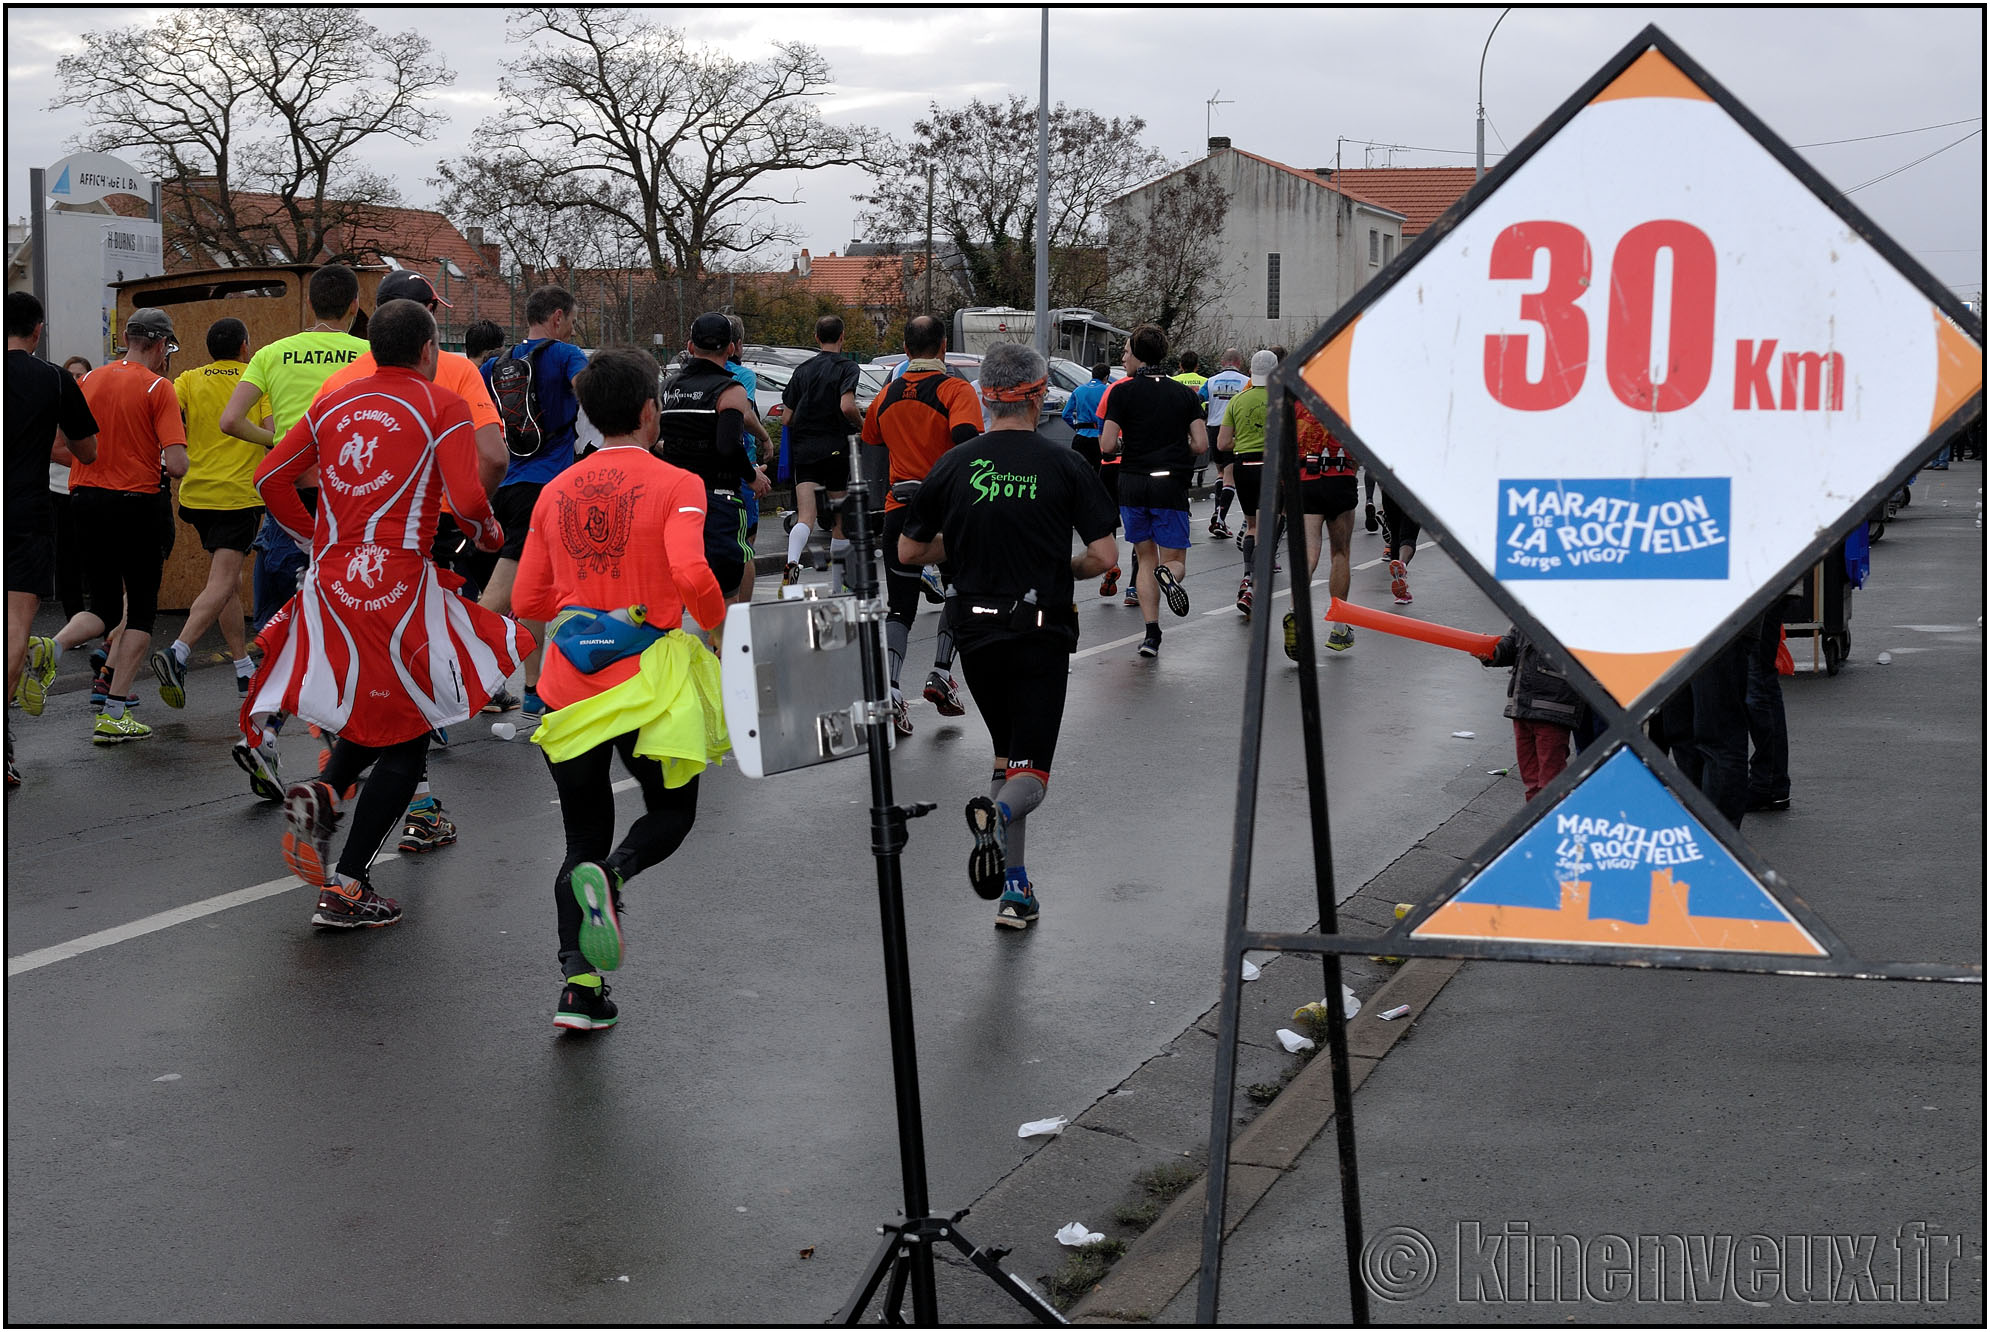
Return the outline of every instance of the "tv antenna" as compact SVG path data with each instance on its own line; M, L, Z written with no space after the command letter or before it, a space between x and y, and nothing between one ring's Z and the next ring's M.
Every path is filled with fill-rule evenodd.
M1221 99L1219 88L1206 102L1205 145L1210 137L1213 137L1213 115L1214 107L1218 105L1234 104L1234 99Z

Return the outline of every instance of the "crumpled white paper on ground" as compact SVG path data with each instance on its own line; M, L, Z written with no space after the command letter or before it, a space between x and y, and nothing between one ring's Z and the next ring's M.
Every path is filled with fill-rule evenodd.
M1276 1033L1278 1039L1288 1053L1297 1053L1315 1048L1315 1041L1290 1030L1281 1028Z
M1080 1247L1096 1243L1105 1239L1103 1233L1089 1231L1083 1223L1071 1222L1062 1227L1054 1235L1060 1244L1071 1247Z
M1262 973L1260 968L1246 958L1242 963L1241 976L1243 982L1251 982L1260 979Z
M1345 1018L1351 1019L1358 1015L1363 1005L1350 988L1344 984L1342 990Z
M1055 1135L1069 1124L1068 1118L1059 1116L1025 1123L1019 1127L1017 1137L1024 1138L1039 1135Z

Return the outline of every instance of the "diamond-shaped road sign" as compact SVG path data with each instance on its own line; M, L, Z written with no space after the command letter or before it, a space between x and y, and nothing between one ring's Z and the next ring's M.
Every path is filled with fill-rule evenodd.
M1503 590L1627 708L1691 653L1783 587L1893 478L1917 462L1931 433L1958 426L1982 391L1981 323L1654 28L1649 29L1327 327L1301 369L1305 386L1347 426L1357 451L1449 537L1448 550L1497 598Z

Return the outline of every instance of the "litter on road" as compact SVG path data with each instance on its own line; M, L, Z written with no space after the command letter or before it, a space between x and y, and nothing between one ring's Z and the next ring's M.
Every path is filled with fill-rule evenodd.
M1408 1014L1411 1010L1411 1005L1403 1004L1385 1011L1377 1015L1380 1020L1387 1021L1393 1021Z
M1069 1247L1081 1247L1102 1241L1105 1237L1102 1232L1091 1232L1083 1223L1071 1222L1063 1226L1054 1235L1059 1243Z
M1315 1048L1315 1041L1290 1030L1281 1028L1276 1033L1278 1039L1288 1053L1297 1053Z
M1470 739L1475 738L1475 733L1469 730L1453 731L1451 734L1453 738Z
M1242 981L1251 982L1260 979L1262 973L1260 968L1247 959L1242 962Z
M1068 1118L1060 1116L1023 1123L1019 1128L1017 1136L1023 1138L1039 1135L1054 1135L1060 1132L1069 1122Z

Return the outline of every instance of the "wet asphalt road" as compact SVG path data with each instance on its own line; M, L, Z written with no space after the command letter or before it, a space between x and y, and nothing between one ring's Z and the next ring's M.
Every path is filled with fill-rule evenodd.
M560 816L539 754L491 738L483 718L431 761L432 781L463 834L457 846L377 867L376 884L408 909L397 927L347 936L313 930L303 885L8 977L8 1312L12 1321L361 1322L817 1321L835 1313L900 1201L865 768L852 762L752 783L730 768L705 777L698 824L679 856L631 884L626 965L613 981L623 1023L595 1037L559 1036L549 1022L559 989L549 883L561 857ZM1051 798L1033 822L1031 857L1045 915L1025 936L999 930L964 881L960 805L985 779L986 738L975 715L947 722L922 703L893 761L898 799L936 799L940 813L913 826L904 864L934 1207L964 1206L1033 1150L1017 1124L1084 1109L1214 1001L1237 754L1245 626L1232 609L1241 555L1202 536L1199 504L1187 620L1169 620L1162 660L1137 659L1138 612L1089 596L1074 679ZM224 670L198 671L182 713L142 686L151 741L94 751L83 693L58 694L40 720L13 715L25 788L7 802L7 954L12 958L282 877L277 808L250 800L229 757L234 699ZM1457 807L1444 785L1466 764L1508 765L1503 678L1461 655L1362 632L1353 651L1323 662L1337 869L1346 893ZM1292 929L1313 921L1294 669L1275 650L1252 923ZM1414 566L1418 616L1495 631L1497 615L1434 546ZM916 629L906 683L922 679L936 619L927 607ZM1356 572L1355 599L1387 606L1385 569ZM313 761L313 741L284 740L293 769ZM1355 562L1377 558L1380 538L1357 531Z

